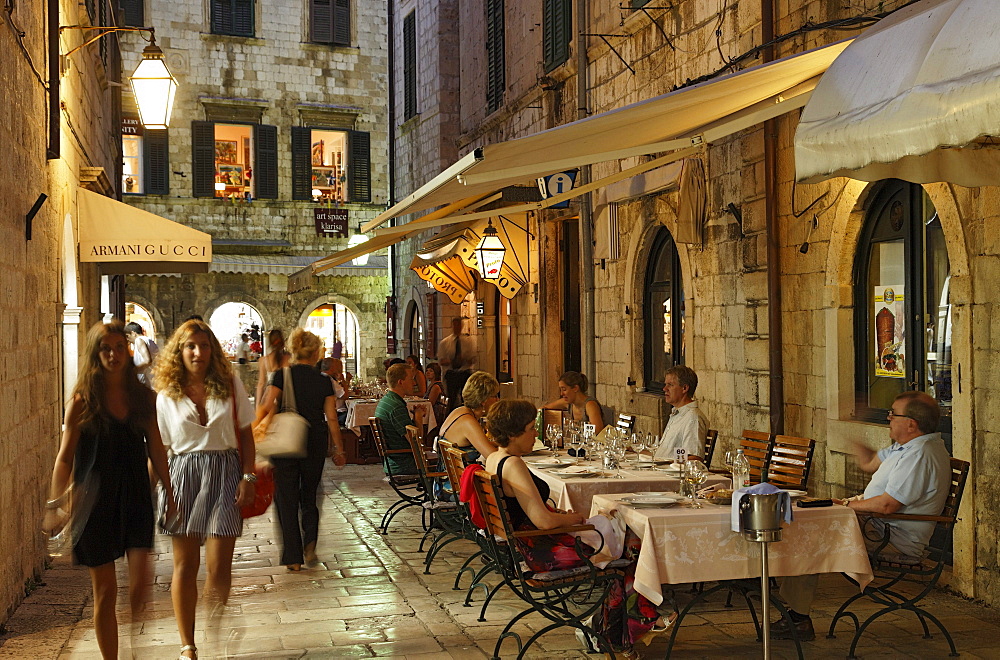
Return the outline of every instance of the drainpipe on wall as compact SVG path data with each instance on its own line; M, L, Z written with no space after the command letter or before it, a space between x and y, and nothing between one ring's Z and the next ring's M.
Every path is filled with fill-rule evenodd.
M592 209L590 192L579 197L579 219L580 265L582 278L581 323L581 343L583 372L592 380L596 380L595 293L594 284ZM589 114L587 92L589 83L587 72L588 62L586 48L587 18L587 0L577 0L576 5L577 49L577 93L578 119L586 118ZM580 185L587 185L591 179L591 167L585 164L580 170Z
M388 170L387 174L388 196L387 208L391 208L395 203L395 143L394 138L396 118L395 107L395 81L394 77L395 65L394 0L387 0L388 71L388 128L387 132L388 142ZM396 244L389 246L389 258L388 262L390 285L390 294L396 302L396 261L397 255ZM398 317L399 304L395 304L395 326L398 339L401 325ZM390 218L390 227L397 225L396 218ZM397 353L399 344L397 338Z
M782 356L782 298L780 254L780 242L776 194L778 119L770 119L764 122L764 169L765 191L765 216L767 236L767 274L769 341L769 390L770 432L776 434L784 434L784 382ZM767 44L774 40L774 13L773 0L761 0L762 43ZM765 63L774 60L774 45L765 46L762 59Z

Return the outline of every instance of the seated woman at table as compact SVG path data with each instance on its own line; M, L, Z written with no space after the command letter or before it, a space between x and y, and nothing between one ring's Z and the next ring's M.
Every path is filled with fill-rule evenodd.
M560 395L559 399L543 404L542 408L552 410L568 410L572 420L593 424L595 428L595 434L600 433L605 426L603 419L601 406L595 398L587 395L588 379L584 374L573 371L567 371L559 378L558 385Z
M427 388L427 382L423 367L421 366L418 355L409 355L405 358L405 362L414 369L414 376L415 384L413 394L416 396L424 396Z
M479 421L499 399L499 382L490 374L483 371L477 371L470 376L462 390L464 404L454 409L440 426L439 438L449 441L454 447L463 451L466 464L477 462L480 456L487 457L496 451L497 446L487 438Z
M551 529L585 523L581 513L556 511L545 504L549 494L549 485L531 473L521 457L532 450L535 440L535 406L527 400L500 400L487 411L487 426L490 436L500 447L486 458L485 466L487 471L497 476L513 527L520 530ZM657 626L659 616L653 603L634 590L633 583L636 562L639 554L639 539L630 530L626 536L623 557L630 560L624 582L615 581L601 609L589 624L605 636L617 656L623 658L639 658L632 646ZM569 534L524 537L518 540L525 561L531 570L539 572L574 568L585 564L576 551L576 537ZM597 550L585 545L591 555Z
M423 395L430 403L434 409L436 418L443 421L446 416L446 407L444 403L444 393L443 384L441 378L441 369L438 363L434 362L428 364L425 368L425 377L427 388Z

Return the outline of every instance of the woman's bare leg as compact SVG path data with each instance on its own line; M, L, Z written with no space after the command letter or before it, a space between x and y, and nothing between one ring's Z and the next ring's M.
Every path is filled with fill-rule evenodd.
M99 566L90 568L94 598L94 624L97 641L104 659L117 660L118 650L118 630L116 614L117 582L114 561Z
M182 646L194 645L195 612L198 598L197 577L200 565L200 538L175 535L172 539L174 569L171 587L171 595ZM189 651L189 656L194 657L193 653Z
M206 576L205 595L207 603L226 605L230 591L232 576L232 563L236 537L209 537L206 541Z
M132 616L134 621L139 619L141 613L145 608L150 587L151 579L149 560L149 550L145 548L132 548L127 551L129 578L129 599Z

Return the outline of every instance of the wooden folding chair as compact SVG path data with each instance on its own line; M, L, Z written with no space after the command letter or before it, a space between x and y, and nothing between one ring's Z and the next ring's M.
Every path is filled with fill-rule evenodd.
M425 533L417 550L423 553L425 544L428 540L433 539L425 557L425 574L429 574L431 563L440 550L451 542L462 539L462 522L456 504L438 497L436 493L437 480L447 477L447 472L440 472L430 467L419 428L412 426L406 426L407 439L414 456L417 471L423 485L424 499L421 505L428 519Z
M750 479L752 483L760 483L766 471L766 467L771 455L771 449L773 445L773 434L744 429L741 436L740 445L750 465Z
M521 566L524 559L519 540L529 537L554 534L571 533L594 529L591 524L548 530L514 530L496 477L484 471L474 474L474 484L486 521L486 535L487 551L506 583L529 607L512 618L504 627L495 646L493 658L501 658L500 650L505 639L514 637L519 645L518 659L523 658L533 643L543 635L557 628L571 626L597 639L601 651L611 653L611 648L605 636L588 625L590 618L601 606L613 583L624 578L623 571L615 568L597 569L584 552L582 543L577 540L577 552L583 565L577 568L539 573L522 570ZM523 644L519 634L511 630L524 617L537 612L550 622L539 629Z
M718 431L709 429L706 434L705 441L705 446L703 458L703 463L710 468L716 445L718 436Z
M399 499L386 510L378 529L382 535L387 533L388 527L394 517L404 509L415 506L422 506L425 496L419 475L398 473L389 460L390 455L413 455L412 449L408 447L404 449L387 449L384 439L384 434L381 420L376 417L369 417L369 423L378 453L382 460L385 476L383 480L390 485L397 495Z
M770 456L767 462L766 481L781 488L806 490L814 451L815 441L811 439L784 435L777 435L774 439L771 450Z
M931 639L927 621L931 622L942 632L949 644L951 657L959 655L950 633L941 621L918 603L934 589L951 557L951 542L959 508L970 466L969 462L951 457L951 484L948 497L940 515L884 514L866 513L861 523L867 539L873 531L873 520L926 521L935 523L935 533L927 547L927 557L919 558L885 554L885 550L892 542L892 527L884 526L880 544L868 553L875 578L863 591L851 597L839 608L830 625L828 637L834 638L837 623L843 618L849 618L856 626L847 658L854 658L859 639L874 621L885 615L902 610L913 613L921 623L925 639ZM850 607L861 598L868 598L882 607L863 622ZM917 585L917 594L909 596L904 594L896 587L905 583Z

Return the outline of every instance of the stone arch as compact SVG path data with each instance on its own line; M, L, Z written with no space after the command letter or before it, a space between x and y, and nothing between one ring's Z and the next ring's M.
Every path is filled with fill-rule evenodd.
M140 305L151 314L157 330L159 331L157 336L152 338L162 347L172 333L167 332L164 318L159 308L147 298L141 295L136 295L127 292L126 297L126 302L133 302Z
M275 326L275 317L264 302L253 296L242 293L238 296L234 296L219 295L213 298L206 306L206 312L203 317L207 323L213 314L224 304L229 303L244 303L253 307L260 315L266 331Z
M362 314L360 308L353 301L338 294L332 293L328 293L317 297L305 304L299 314L297 327L303 326L306 322L311 312L318 307L325 304L338 304L343 306L350 310L358 320L360 325Z

